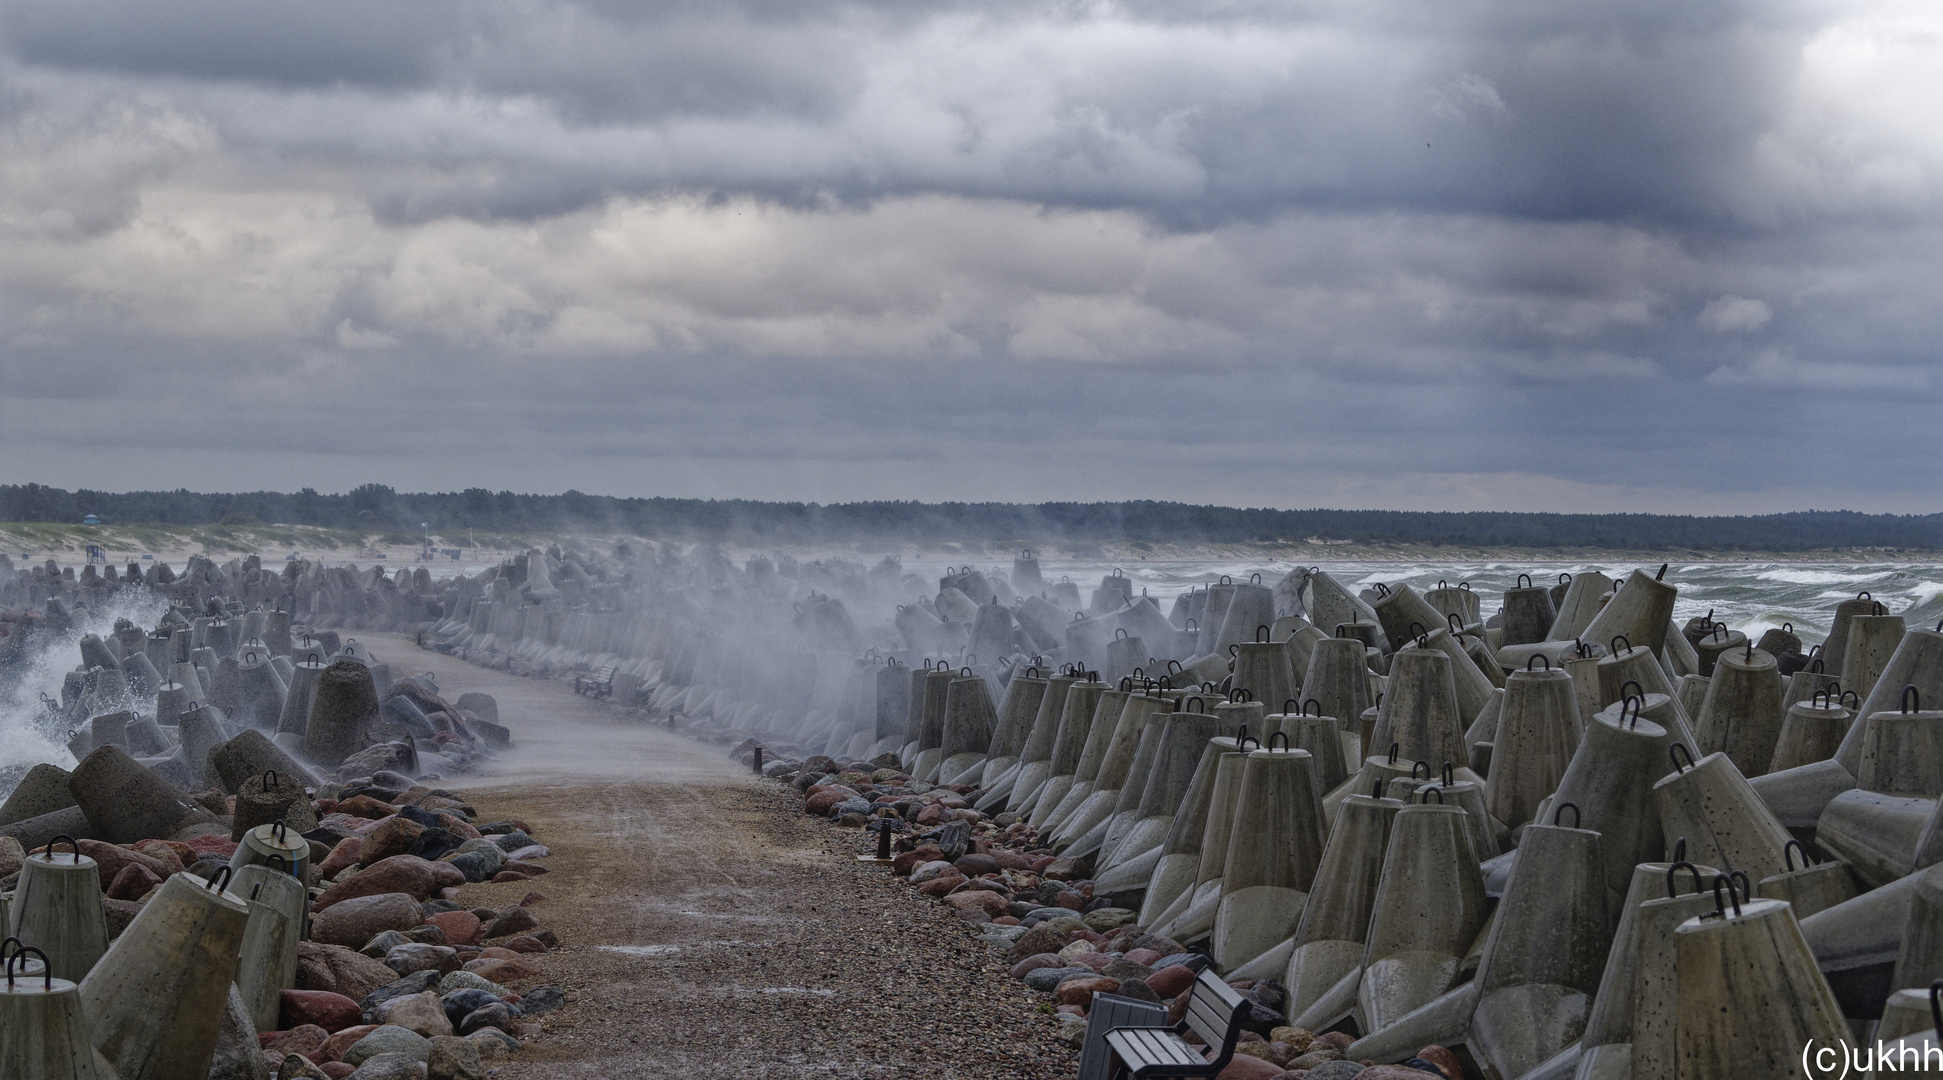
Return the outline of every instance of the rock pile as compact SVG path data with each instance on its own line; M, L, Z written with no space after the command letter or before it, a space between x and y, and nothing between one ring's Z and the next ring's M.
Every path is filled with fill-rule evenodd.
M25 678L27 664L51 648L75 648L75 634L105 621L90 606L123 588L175 597L150 630L121 619L110 631L79 636L80 665L66 677L60 699L45 698L43 723L61 726L76 765L37 764L14 781L0 811L0 906L12 933L49 956L56 992L78 992L93 1046L123 1080L195 1075L232 1080L303 1077L480 1080L566 998L544 980L544 955L559 944L535 912L541 893L498 909L465 902L469 884L538 881L550 853L523 821L483 821L462 794L439 785L510 742L489 695L465 694L466 708L447 700L428 674L399 677L356 641L290 626L287 613L264 609L284 575L193 560L182 577L155 572L130 580L14 575L0 593L39 599L39 612L10 618L0 678ZM29 1045L19 1029L0 1029L0 1062ZM171 1017L176 1002L222 1001L226 987L232 1004ZM151 966L167 980L136 983ZM239 589L235 599L209 591L212 585Z

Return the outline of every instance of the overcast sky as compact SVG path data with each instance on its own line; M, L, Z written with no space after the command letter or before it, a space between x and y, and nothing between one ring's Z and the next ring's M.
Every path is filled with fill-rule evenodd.
M1943 511L1943 13L1922 2L1290 0L1125 3L446 0L0 0L0 479L119 490L392 487L809 499L1163 499L1273 506L1754 512L1787 508Z

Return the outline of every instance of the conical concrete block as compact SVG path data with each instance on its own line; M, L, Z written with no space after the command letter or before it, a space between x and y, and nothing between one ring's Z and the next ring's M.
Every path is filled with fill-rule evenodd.
M1841 793L1829 802L1818 821L1815 835L1817 847L1848 863L1856 877L1869 888L1879 888L1925 866L1919 856L1932 821L1937 816L1938 800L1916 797L1894 796L1857 789Z
M300 878L268 866L252 865L237 871L232 883L234 891L248 900L249 914L241 942L235 986L242 994L255 1028L260 1031L279 1030L280 991L296 988L299 946L305 934L309 900Z
M1003 791L986 794L977 805L981 812L990 812L1002 806L1029 818L1028 807L1034 805L1041 791L1052 774L1053 760L1065 715L1069 691L1080 678L1069 670L1049 679L1046 693L1042 696L1039 710L1021 753L1021 765Z
M1713 874L1712 868L1695 868L1686 907L1662 908L1656 921L1643 918L1641 909L1648 901L1676 896L1688 864L1652 862L1636 866L1622 906L1618 924L1587 1019L1583 1037L1584 1054L1575 1072L1576 1080L1623 1080L1632 1076L1632 1044L1636 1006L1641 992L1641 965L1643 949L1664 958L1663 979L1653 993L1664 994L1672 981L1670 937L1675 926L1705 910L1712 910L1711 897L1699 885ZM1671 1038L1671 1012L1666 1011L1666 1038ZM1668 877L1677 864L1682 872Z
M921 667L912 667L909 672L911 685L907 692L907 709L901 747L899 753L900 767L908 771L912 768L920 748L923 726L924 705L931 664L928 657ZM672 701L657 700L653 707L672 711Z
M1446 626L1448 616L1431 605L1407 584L1400 583L1396 586L1378 587L1384 594L1371 606L1386 637L1389 651L1393 652L1414 642L1418 637Z
M1392 665L1388 689L1379 708L1378 718L1371 742L1375 747L1398 743L1401 756L1412 760L1468 762L1468 754L1463 742L1465 723L1460 718L1449 656L1435 649L1411 647L1398 651Z
M1447 628L1433 628L1411 640L1442 652L1450 658L1453 683L1460 718L1468 725L1485 709L1497 685L1482 671L1467 648L1466 642L1457 638Z
M1797 702L1787 707L1775 751L1766 773L1770 774L1833 759L1853 718L1851 712L1825 693L1819 693L1810 700Z
M1743 632L1734 630L1721 623L1713 623L1708 632L1692 643L1697 655L1698 665L1695 674L1711 679L1719 657L1730 652L1738 652L1752 647L1752 643Z
M1678 626L1670 625L1664 644L1659 655L1663 666L1670 677L1676 678L1680 676L1700 673L1701 663L1698 651ZM1775 655L1772 650L1766 650Z
M277 730L288 687L277 671L266 648L256 646L239 649L237 676L238 682L238 711L234 715L236 723L272 731Z
M105 746L94 750L78 764L70 778L70 791L98 834L119 845L152 838L168 839L188 824L215 823L214 817L194 803L185 794L117 747Z
M1205 649L1226 656L1233 645L1268 639L1265 630L1258 634L1258 629L1271 626L1276 616L1272 587L1261 584L1258 576L1247 582L1235 584L1221 621L1216 628L1211 648Z
M1175 714L1157 708L1143 718L1140 738L1130 764L1109 812L1095 827L1100 833L1096 868L1104 870L1111 864L1112 854L1135 820L1153 769L1162 756L1166 732ZM1092 851L1082 849L1077 843L1066 850L1072 855L1091 855ZM1213 717L1209 717L1207 737L1214 735Z
M1786 900L1793 905L1798 919L1803 919L1854 898L1857 894L1856 884L1847 865L1839 861L1813 862L1800 842L1791 842L1788 852L1788 871L1761 879L1755 886L1755 895L1761 898Z
M1120 678L1134 676L1137 670L1145 674L1143 667L1148 661L1150 654L1143 638L1130 634L1123 625L1107 640L1105 660L1102 672L1107 679L1116 681Z
M1705 699L1694 722L1694 733L1705 753L1725 752L1745 777L1763 774L1772 760L1779 737L1783 711L1781 705L1782 686L1774 658L1757 650L1745 648L1722 653L1716 662Z
M1292 669L1299 689L1311 659L1314 647L1319 642L1327 639L1329 635L1300 616L1284 616L1278 618L1271 628L1271 638L1285 643L1289 649Z
M1630 573L1579 636L1599 643L1610 643L1616 637L1625 637L1627 645L1645 648L1651 654L1657 654L1663 646L1678 589L1638 569Z
M41 950L29 947L8 958L0 988L0 1076L30 1080L116 1080L114 1070L94 1050L89 1026L75 982L54 978L34 955Z
M1392 799L1351 796L1343 802L1323 851L1312 890L1297 927L1294 946L1283 980L1288 993L1287 1014L1295 1018L1311 1008L1345 977L1361 970L1375 898L1379 887L1393 819L1404 804Z
M1047 772L1047 780L1021 809L1029 814L1028 821L1034 829L1043 830L1076 781L1076 771L1091 740L1093 724L1107 690L1106 684L1095 681L1076 681L1068 691Z
M1634 683L1638 688L1631 693L1666 695L1671 701L1674 714L1670 722L1665 717L1655 721L1666 727L1673 740L1692 747L1690 717L1679 704L1678 689L1668 678L1661 664L1643 647L1634 646L1616 651L1598 661L1601 709L1620 703L1628 694L1627 683Z
M215 773L225 792L240 792L248 781L271 773L302 786L315 788L319 782L317 777L304 767L285 749L274 743L260 731L249 728L218 748L211 757ZM289 739L295 736L279 735L279 739Z
M1613 581L1601 572L1587 571L1574 576L1568 585L1563 598L1557 605L1557 616L1544 637L1548 640L1563 641L1586 637L1586 630L1602 607L1601 598L1612 591Z
M1013 649L1013 620L1010 611L1002 605L995 602L981 603L976 609L973 621L971 648L972 653L994 663L1001 656L1009 655Z
M1358 999L1371 1031L1379 1031L1443 994L1458 977L1460 962L1485 922L1486 900L1465 812L1456 806L1421 804L1405 807L1396 814L1374 905Z
M1467 626L1482 622L1481 598L1470 589L1468 581L1451 586L1447 581L1440 580L1438 586L1423 593L1425 602L1438 613L1440 621L1455 616L1461 625Z
M1262 641L1243 642L1235 646L1235 661L1233 686L1247 691L1254 701L1273 707L1297 694L1299 687L1291 660L1291 651L1285 642L1268 641L1265 626Z
M1884 1007L1883 1016L1874 1034L1878 1040L1888 1043L1913 1035L1924 1038L1934 1035L1935 1021L1931 1007L1931 989L1926 986L1920 989L1902 989L1891 994ZM1932 1057L1932 1072L1936 1058Z
M1832 620L1830 632L1823 644L1819 655L1824 662L1826 674L1841 679L1845 674L1842 666L1847 654L1847 646L1852 620L1858 616L1876 615L1882 611L1882 605L1866 592L1862 592L1854 599L1843 601L1838 604Z
M939 772L942 783L955 783L960 774L983 761L990 744L997 719L988 684L968 667L960 670L959 675L948 683Z
M1514 867L1477 974L1482 993L1473 1023L1472 1044L1503 1077L1520 1077L1581 1038L1612 940L1603 857L1598 832L1539 823L1525 830Z
M1366 623L1380 627L1380 622L1374 610L1357 595L1355 591L1345 586L1325 571L1318 571L1311 576L1310 585L1312 598L1310 622L1327 632L1340 624Z
M1359 641L1346 638L1327 638L1315 644L1302 683L1306 699L1315 699L1322 715L1338 717L1346 723L1355 723L1372 704L1369 688L1369 673L1362 645Z
M81 856L72 837L58 838L46 853L26 857L9 910L8 934L36 944L54 977L74 981L86 975L108 948L108 938L102 906L98 864L93 859ZM68 852L57 850L64 840Z
M6 825L40 816L76 805L68 784L70 774L56 765L41 763L30 768L0 807L0 825Z
M210 883L188 873L167 878L79 987L84 1010L90 1021L96 1048L111 1062L121 1080L172 1080L207 1076L235 971L248 916L247 901L220 889L229 876L226 870Z
M1493 816L1514 829L1535 819L1542 801L1556 791L1579 746L1582 724L1577 711L1577 696L1571 677L1559 670L1537 668L1512 672L1508 680L1492 751L1494 778L1489 786L1488 807Z
M1837 755L1837 759L1851 774L1859 775L1869 719L1875 712L1899 709L1905 688L1914 685L1921 700L1943 702L1943 633L1920 627L1906 633L1879 677L1873 690L1865 696Z
M977 786L989 792L993 787L1014 774L1019 763L1019 756L1032 733L1049 681L1039 675L1035 666L1008 681L998 708L998 720L991 747L978 777Z
M874 733L878 740L897 739L901 742L906 730L911 692L911 669L894 658L873 673L873 705Z
M1473 1023L1480 997L1480 985L1473 979L1352 1043L1344 1052L1346 1060L1392 1064L1416 1057L1419 1050L1432 1043L1450 1049L1467 1046L1472 1040Z
M1312 786L1313 773L1306 751L1269 749L1250 752L1245 764L1223 875L1222 898L1216 914L1211 952L1217 965L1231 965L1254 958L1294 934L1319 864L1324 844L1319 800Z
M379 701L370 668L352 661L339 659L318 675L305 735L306 757L331 769L368 745L372 731L380 721Z
M942 757L946 704L950 685L958 671L947 666L941 661L940 666L927 671L920 707L918 750L909 765L909 771L916 777L922 779L935 773Z
M318 659L312 661L307 654L299 654L299 659L293 663L289 685L276 719L276 730L303 736L307 730L308 718L314 702L317 678L328 666L318 653Z
M1630 1077L1672 1077L1677 1057L1676 1025L1677 1021L1674 932L1682 923L1716 909L1709 877L1718 871L1681 862L1655 865L1651 884L1628 894L1639 901L1627 911L1633 922L1629 936L1624 923L1615 942L1585 1038L1588 1045L1620 1035L1622 1024L1630 1038ZM1608 986L1616 993L1609 1010L1605 996ZM1630 947L1630 957L1619 956L1622 947Z
M1500 647L1515 646L1545 641L1557 616L1551 597L1549 587L1532 585L1529 575L1520 575L1519 585L1505 590L1503 597L1504 634Z
M1855 787L1855 778L1836 760L1824 760L1765 775L1751 780L1750 785L1784 827L1794 830L1813 830L1830 801L1836 796Z
M1843 686L1865 698L1871 693L1906 632L1906 626L1902 616L1880 613L1856 616L1851 622L1841 672Z
M1943 711L1925 710L1916 686L1905 687L1900 711L1878 710L1868 718L1857 786L1868 791L1933 798L1943 794Z
M1212 711L1218 722L1218 729L1223 733L1239 735L1244 734L1254 736L1258 742L1264 742L1281 730L1279 718L1270 720L1264 703L1247 699L1248 691L1234 690L1230 699L1215 704Z
M1343 751L1341 723L1337 718L1321 714L1320 702L1312 698L1303 704L1302 711L1283 714L1277 728L1288 737L1292 746L1309 752L1316 771L1316 789L1325 792L1332 791L1348 779L1348 769Z
M1666 850L1672 850L1679 839L1686 838L1691 859L1746 872L1752 878L1764 877L1787 870L1787 846L1792 838L1769 811L1725 754L1713 753L1691 764L1676 746L1673 771L1653 785Z
M1676 1079L1681 1080L1726 1080L1732 1076L1795 1076L1804 1046L1830 1046L1849 1034L1835 997L1817 967L1790 905L1779 900L1755 900L1721 905L1715 915L1692 918L1675 930Z
M1160 849L1161 853L1148 880L1140 911L1140 923L1151 928L1162 913L1195 887L1200 866L1202 845L1214 798L1219 761L1232 744L1218 737L1211 737L1203 745L1178 811L1171 818Z
M1184 811L1187 800L1205 797L1212 784L1213 765L1210 759L1206 777L1200 777L1202 760L1218 728L1214 718L1200 713L1156 714L1148 722L1162 721L1159 743L1136 806L1124 823L1109 831L1096 864L1095 896L1145 890L1164 852L1178 813ZM1198 863L1198 851L1190 864L1176 855L1175 864L1182 888L1187 886ZM1203 788L1197 797L1193 787L1199 777ZM1205 827L1205 812L1195 827L1197 832Z
M1090 789L1064 818L1048 823L1056 849L1071 844L1108 817L1118 803L1120 791L1132 768L1150 715L1169 710L1172 703L1142 694L1128 694L1122 706L1119 716L1099 745L1100 756ZM1086 762L1084 756L1080 767L1083 775ZM1100 730L1100 720L1096 720L1095 729ZM1075 792L1069 792L1069 802Z
M1233 739L1218 737L1213 742L1219 751L1206 826L1202 836L1200 860L1194 883L1155 918L1155 932L1179 936L1175 940L1193 940L1210 932L1220 900L1221 888L1247 754Z
M1468 817L1473 847L1481 863L1502 853L1511 831L1487 809L1486 785L1474 781L1455 779L1455 769L1450 769L1436 781L1416 785L1407 792L1392 792L1393 796L1407 803L1436 799L1464 810Z

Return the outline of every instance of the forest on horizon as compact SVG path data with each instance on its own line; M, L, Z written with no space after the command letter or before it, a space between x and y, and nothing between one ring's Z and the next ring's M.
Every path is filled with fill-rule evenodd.
M185 490L114 493L23 484L0 486L0 522L76 524L92 514L108 525L282 524L415 533L423 526L449 537L468 528L496 532L617 532L674 539L813 544L889 540L917 543L994 540L1028 543L1274 543L1316 538L1354 543L1500 547L1792 551L1852 548L1943 549L1943 515L1893 515L1838 511L1808 511L1750 516L1713 516L1242 508L1154 501L1058 502L1032 504L881 501L831 504L599 496L570 491L555 496L472 489L447 493L401 493L381 484L366 484L346 493L282 492L200 493Z

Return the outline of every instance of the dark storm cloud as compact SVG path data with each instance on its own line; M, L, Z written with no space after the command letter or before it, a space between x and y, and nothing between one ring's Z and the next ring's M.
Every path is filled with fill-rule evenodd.
M1939 467L1921 434L1939 396L1943 138L1924 118L1943 84L1937 16L1904 4L1602 3L587 3L438 0L418 5L0 0L0 455L16 478L89 485L494 487L769 497L1047 498L1136 495L1243 503L1604 509L1937 508Z

